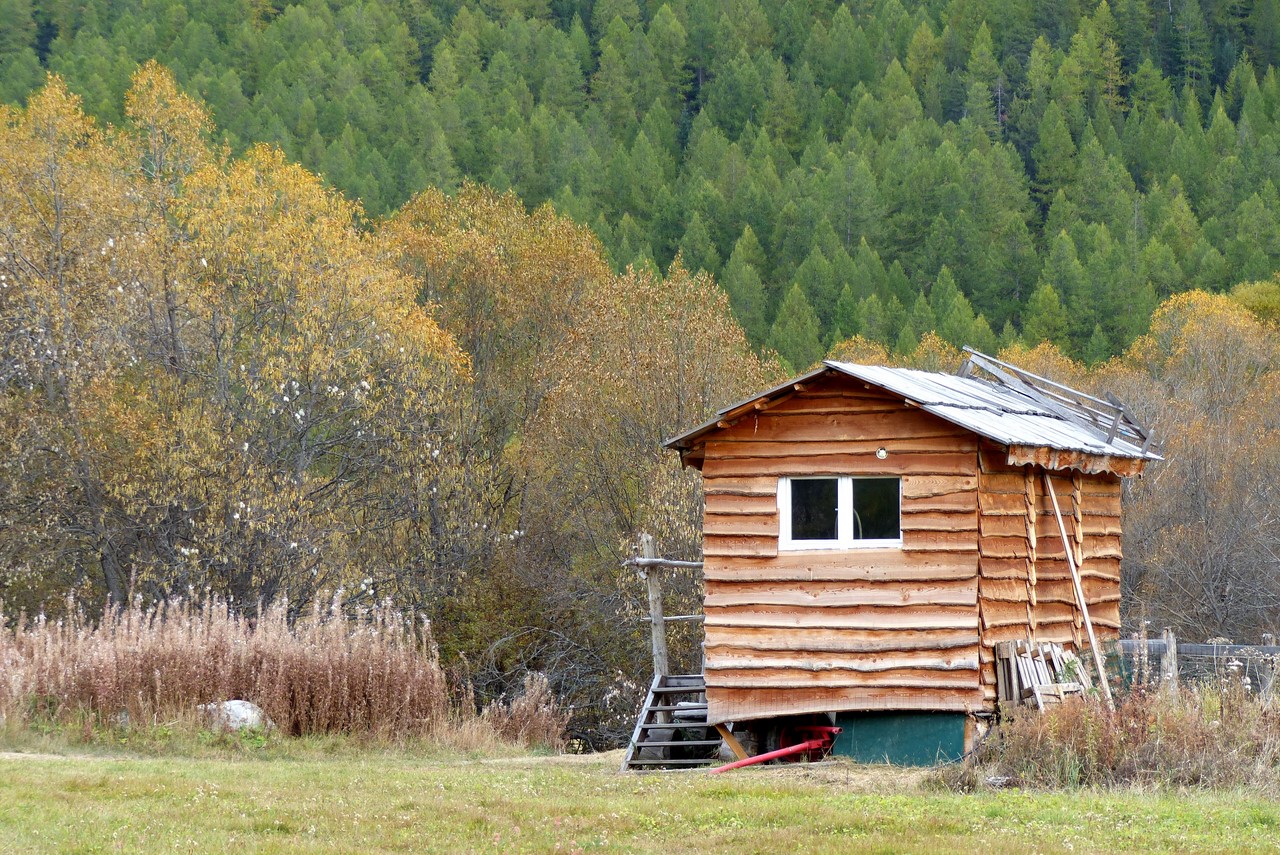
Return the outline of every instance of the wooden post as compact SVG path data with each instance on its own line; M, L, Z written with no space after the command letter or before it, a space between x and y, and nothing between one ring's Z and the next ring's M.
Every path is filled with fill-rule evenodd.
M657 566L647 566L640 571L647 584L650 615L654 672L655 677L667 676L669 672L669 665L662 597L661 585ZM641 539L642 557L646 559L657 559L655 540L650 534L642 534Z
M1109 708L1114 709L1114 701L1112 697L1103 660L1089 615L1087 603L1083 590L1079 571L1070 539L1068 536L1049 472L1045 470L1043 477L1047 493L1050 498L1061 537L1065 555L1071 573L1074 590L1089 640L1095 665L1098 672L1100 687Z
M1169 686L1171 690L1176 690L1179 678L1177 656L1177 643L1173 630L1167 626L1162 632L1162 636L1164 643L1164 652L1161 663L1161 681Z

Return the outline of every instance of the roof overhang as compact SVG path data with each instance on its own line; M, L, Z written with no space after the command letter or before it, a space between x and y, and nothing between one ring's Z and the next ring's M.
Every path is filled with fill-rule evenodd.
M664 446L678 451L684 464L701 467L703 438L750 414L763 412L825 378L849 377L902 398L904 402L1006 447L1011 465L1033 464L1050 469L1075 469L1090 473L1110 472L1124 477L1139 474L1147 461L1163 459L1154 448L1151 437L1116 399L1101 400L1024 371L966 348L970 356L960 375L826 361L822 366L719 411L714 418L665 442ZM992 376L991 380L964 375L975 366Z

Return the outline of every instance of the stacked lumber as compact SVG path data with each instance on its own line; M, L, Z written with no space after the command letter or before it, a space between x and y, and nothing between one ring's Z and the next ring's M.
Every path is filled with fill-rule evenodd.
M1069 696L1081 694L1092 685L1084 663L1072 652L1055 643L1023 641L999 642L994 649L999 702L1005 704L1033 706L1042 712L1047 705L1061 703Z

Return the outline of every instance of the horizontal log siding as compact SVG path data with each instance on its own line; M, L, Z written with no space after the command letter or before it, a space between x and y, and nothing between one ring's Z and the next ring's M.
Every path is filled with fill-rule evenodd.
M704 447L705 666L710 721L719 722L841 710L974 710L982 707L978 618L978 439L972 434L847 378L838 378L739 420L710 436ZM903 548L806 552L778 551L777 478L798 475L901 476ZM875 456L882 446L890 453L884 461Z
M1061 536L1039 467L1010 465L1005 449L985 441L979 452L979 604L982 638L981 677L986 698L995 699L994 645L1003 641L1034 639L1079 647L1084 635ZM1120 479L1114 475L1059 472L1051 476L1068 535L1080 562L1082 586L1099 640L1118 637L1120 589Z

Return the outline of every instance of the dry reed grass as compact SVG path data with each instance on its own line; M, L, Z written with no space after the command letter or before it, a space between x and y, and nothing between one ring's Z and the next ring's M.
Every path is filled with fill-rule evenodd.
M964 763L943 772L946 783L966 790L995 783L1044 788L1110 787L1168 787L1223 788L1246 787L1263 792L1280 793L1280 709L1250 696L1238 681L1228 681L1215 685L1186 685L1176 692L1156 689L1137 690L1119 699L1113 711L1095 697L1050 707L1043 715L1025 708L1004 721L982 747Z
M255 702L282 733L293 735L341 734L385 740L423 739L454 747L477 749L501 744L560 749L566 720L543 677L530 675L524 696L477 711L468 691L453 691L437 656L429 626L388 605L345 614L336 598L326 607L316 604L302 617L290 621L285 603L268 607L249 617L237 613L216 597L199 606L185 599L146 607L137 602L92 622L73 602L65 619L7 620L0 608L0 713L11 726L83 726L86 730L144 728L163 723L196 722L196 705L237 698Z

